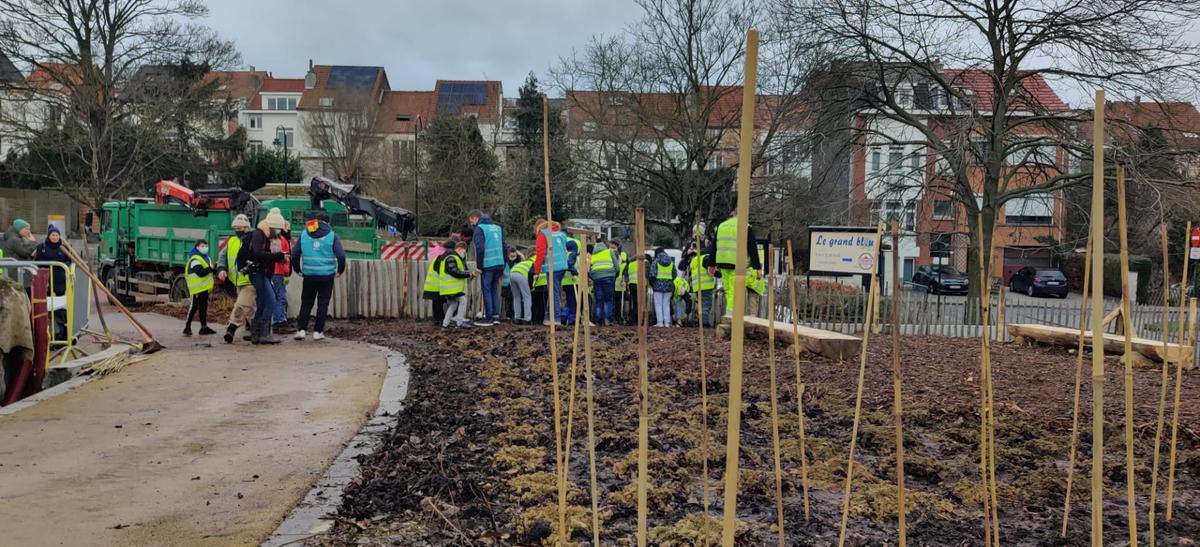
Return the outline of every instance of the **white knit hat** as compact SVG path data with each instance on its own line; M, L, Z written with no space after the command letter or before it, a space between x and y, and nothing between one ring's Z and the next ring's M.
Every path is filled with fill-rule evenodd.
M278 208L272 208L264 220L267 226L274 229L282 230L286 227L287 223Z
M237 228L247 228L247 229L251 227L250 222L248 218L245 214L238 214L233 219L231 227L236 229Z

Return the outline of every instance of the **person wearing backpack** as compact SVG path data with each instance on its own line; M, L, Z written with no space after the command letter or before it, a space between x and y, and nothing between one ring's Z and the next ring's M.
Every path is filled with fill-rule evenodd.
M655 258L653 264L650 268L651 288L653 292L654 307L656 323L654 327L670 327L672 314L671 309L672 298L675 291L675 280L677 273L670 256L662 247L655 249Z

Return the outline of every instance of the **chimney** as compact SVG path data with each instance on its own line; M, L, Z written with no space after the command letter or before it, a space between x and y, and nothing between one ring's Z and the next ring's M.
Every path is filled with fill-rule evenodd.
M249 65L249 72L251 73L255 73L256 71L256 69L254 65Z
M1141 99L1140 95L1135 95L1134 99L1134 103L1136 104L1140 104L1141 100Z
M313 68L313 60L311 59L309 59L309 70L311 71Z

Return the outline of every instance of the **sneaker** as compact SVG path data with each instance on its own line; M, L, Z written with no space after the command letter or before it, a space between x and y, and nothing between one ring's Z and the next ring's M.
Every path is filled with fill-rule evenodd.
M473 328L473 325L468 321L462 321L464 322L458 324L458 328L461 329L469 329Z
M547 327L550 326L550 321L548 320L544 321L543 321L542 325Z
M492 320L488 319L476 320L475 325L481 327L488 327L496 325Z
M206 325L203 325L199 331L198 331L200 335L209 335L216 334L216 331L215 331Z
M325 337L322 332L314 332L313 335L313 340L316 341L320 341L324 339Z
M189 337L193 335L193 333L189 326L184 328L186 329L183 329L182 334Z
M293 339L296 340L304 340L307 334L305 330L299 330L294 334ZM314 339L316 339L315 337L314 335Z

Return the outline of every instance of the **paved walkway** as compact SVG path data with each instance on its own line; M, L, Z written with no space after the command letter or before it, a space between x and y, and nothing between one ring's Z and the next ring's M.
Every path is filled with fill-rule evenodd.
M295 503L300 500L375 409L387 364L383 354L364 345L330 340L320 343L287 341L277 346L225 345L218 336L181 338L181 321L145 313L139 316L168 348L142 362L11 415L0 416L0 544L15 545L255 545L267 538ZM128 327L114 324L114 330L128 332Z

